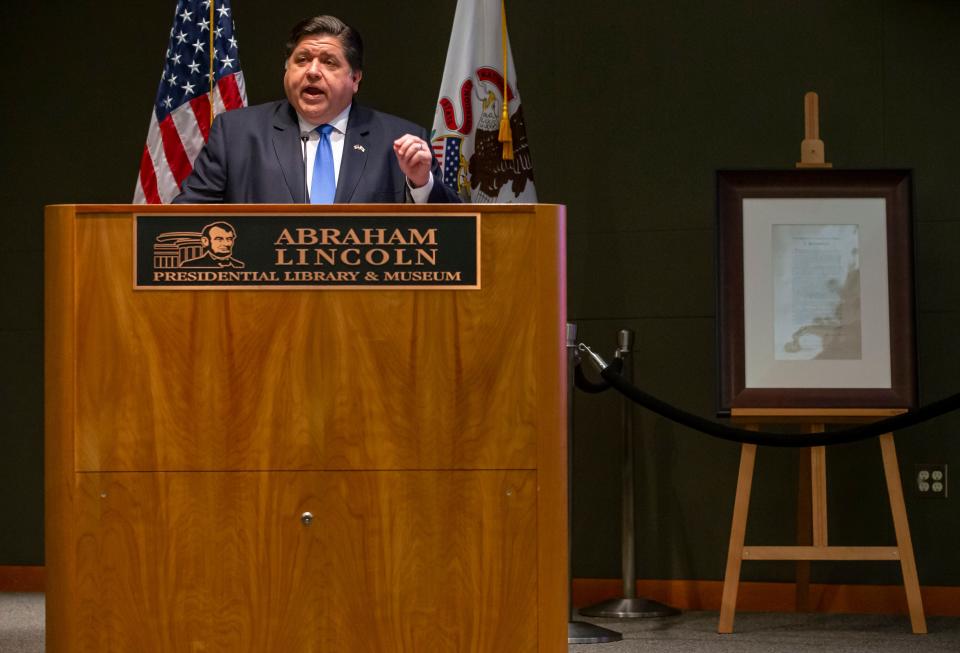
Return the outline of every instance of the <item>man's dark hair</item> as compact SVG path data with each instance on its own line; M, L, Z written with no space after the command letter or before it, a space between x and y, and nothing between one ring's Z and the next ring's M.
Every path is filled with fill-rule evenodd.
M299 41L306 36L323 35L329 35L337 37L343 47L345 58L353 71L362 71L363 45L360 35L356 30L339 19L328 15L321 15L302 20L292 28L286 46L285 60L289 58Z
M207 225L202 229L201 234L202 237L210 238L210 233L213 228L218 228L231 233L236 237L236 230L228 222L219 221Z

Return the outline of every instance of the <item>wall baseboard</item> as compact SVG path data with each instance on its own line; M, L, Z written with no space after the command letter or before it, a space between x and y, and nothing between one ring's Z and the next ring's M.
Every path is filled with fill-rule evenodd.
M43 566L6 566L0 565L0 592L43 592L45 588L45 570Z
M900 585L855 585L809 584L810 609L814 612L876 614L908 614L904 588ZM664 603L683 610L719 611L723 582L714 580L638 580L637 595ZM776 612L793 612L795 608L795 584L788 583L741 582L737 602L737 611ZM574 579L572 592L574 606L583 607L622 596L622 581L618 579ZM920 589L926 616L960 616L960 587L946 586L925 586Z
M810 584L810 605L813 612L877 614L908 614L903 587L899 585L854 585ZM719 610L723 582L714 580L638 580L637 595L655 600L683 610ZM737 611L794 612L795 589L793 583L741 582L737 604ZM0 592L43 592L45 587L45 570L43 566L0 566ZM621 581L617 579L575 579L573 583L573 602L576 607L583 607L621 596ZM921 590L925 615L930 616L960 616L960 587L944 586L923 586Z

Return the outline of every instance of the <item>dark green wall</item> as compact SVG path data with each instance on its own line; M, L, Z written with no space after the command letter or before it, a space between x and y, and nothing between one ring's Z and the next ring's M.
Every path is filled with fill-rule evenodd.
M639 385L686 409L711 417L715 408L714 172L726 168L791 168L799 156L804 91L819 91L827 157L837 168L906 168L913 169L921 396L924 404L960 390L960 357L953 326L960 317L960 273L952 263L960 241L960 153L960 4L948 0L636 1L532 3L507 2L511 34L541 200L569 206L569 313L585 340L612 352L617 328L636 330L635 375ZM0 281L0 564L42 564L42 206L49 203L129 202L175 3L171 0L138 6L107 0L95 4L57 2L5 5L0 50L3 74ZM252 104L279 97L283 41L290 23L319 10L339 15L362 30L368 47L361 101L430 126L443 65L455 0L265 3L233 0L240 54ZM639 576L649 578L721 578L739 454L738 446L712 439L636 410L640 444L638 514ZM576 397L574 571L577 576L616 577L619 573L619 402L611 394ZM960 497L960 415L899 433L897 440L922 584L960 585L960 512L952 506L960 499L920 500L908 484L916 462L950 463L956 472L954 494ZM836 544L883 544L893 542L877 444L867 442L829 450L831 536ZM788 544L792 537L796 453L761 449L747 541ZM899 582L895 564L851 563L815 566L815 578L837 582ZM744 578L787 579L790 567L776 563L745 564Z

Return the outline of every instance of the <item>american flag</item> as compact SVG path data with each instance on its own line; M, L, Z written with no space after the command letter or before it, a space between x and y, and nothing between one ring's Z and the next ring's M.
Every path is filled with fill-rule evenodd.
M432 145L434 156L441 165L443 173L443 182L450 187L459 192L460 157L462 138L457 136L447 136L439 138L434 138Z
M245 87L238 57L238 48L229 0L178 0L164 65L140 165L139 175L134 194L134 203L169 203L179 192L179 185L192 171L192 163L208 138L211 121L211 100L214 114L247 106ZM211 98L209 78L211 63L211 29L213 37L213 64L215 85Z

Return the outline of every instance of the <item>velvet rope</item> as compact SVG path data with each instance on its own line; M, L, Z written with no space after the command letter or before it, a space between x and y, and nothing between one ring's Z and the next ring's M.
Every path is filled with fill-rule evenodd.
M719 423L679 409L641 390L624 379L611 364L600 373L606 383L634 402L666 418L693 429L718 438L740 443L784 447L806 447L844 444L866 439L910 427L940 416L960 408L960 392L912 411L867 424L835 431L797 434L746 430ZM578 364L575 376L582 376Z

